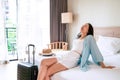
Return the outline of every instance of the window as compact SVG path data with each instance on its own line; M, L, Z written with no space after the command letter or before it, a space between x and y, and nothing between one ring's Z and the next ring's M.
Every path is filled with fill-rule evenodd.
M10 60L17 59L17 31L16 33L17 29L17 7L16 0L4 0L5 16L4 15L5 19L5 25L6 35L7 45L9 58Z
M6 28L6 32L7 44L9 55L15 55L15 54L17 50L16 45L16 28Z
M17 28L18 32L17 31L18 35L18 44L17 42L18 46L18 54L19 58L23 58L24 57L25 49L26 51L26 46L29 44L34 44L36 48L36 54L40 53L41 49L47 47L48 42L49 44L50 38L50 31L49 33L50 21L49 22L50 15L49 8L50 8L49 4L49 0L19 0L18 3L18 8L19 6L18 13L18 30Z

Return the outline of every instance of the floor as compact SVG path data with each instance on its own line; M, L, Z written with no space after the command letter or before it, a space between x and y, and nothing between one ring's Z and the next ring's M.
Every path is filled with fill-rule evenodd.
M16 61L12 61L7 64L4 64L0 65L0 80L17 80L17 66L18 62Z

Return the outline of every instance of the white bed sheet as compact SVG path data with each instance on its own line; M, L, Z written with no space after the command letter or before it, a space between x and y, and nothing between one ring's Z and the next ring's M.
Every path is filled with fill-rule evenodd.
M51 80L120 80L120 61L119 63L120 59L120 54L116 54L118 55L114 55L104 56L104 61L106 65L112 65L117 67L113 69L103 69L100 67L94 64L90 65L90 69L86 72L81 71L79 67L79 66L68 70L59 72L55 74L51 77Z
M114 55L116 54L105 55L103 56L104 58L104 63L107 65L112 65L117 67L113 69L103 69L100 67L94 64L90 65L90 69L86 72L81 71L79 67L80 66L71 69L59 72L55 74L51 77L51 80L120 80L120 61L119 63L120 59L120 53L118 54ZM69 52L67 51L63 52L56 53L56 56L47 57L39 56L41 55L36 55L35 64L39 66L40 66L40 64L41 60L45 58L58 57L62 55L65 55L65 53ZM91 58L90 59L91 61Z
M39 66L37 67L39 67L42 60L43 59L48 58L59 57L63 56L70 51L60 51L56 53L53 53L56 55L54 56L55 55L51 56L44 56L37 54L35 56L35 64ZM32 62L32 57L31 60Z

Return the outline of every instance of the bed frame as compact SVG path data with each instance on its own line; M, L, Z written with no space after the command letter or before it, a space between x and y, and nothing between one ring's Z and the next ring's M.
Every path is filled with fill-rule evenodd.
M52 80L74 80L76 78L78 80L96 80L98 78L106 80L119 80L120 78L120 76L116 74L120 74L120 68L115 69L111 69L111 70L108 69L104 70L106 69L101 69L97 70L97 66L96 69L95 66L94 67L95 69L91 69L90 71L85 71L87 72L78 71L80 70L79 67L67 70L68 71L63 71L59 73L56 73L56 74L52 76ZM120 39L120 27L94 27L95 35L100 35L112 37L119 37ZM117 55L113 56L110 56L109 60L110 59L115 58L116 60L114 61L120 61L116 59L120 59L119 57L120 57L120 56L115 56ZM97 71L98 73L97 75L95 74ZM110 63L112 61L111 59ZM90 73L90 77L89 75ZM108 56L107 57L108 59ZM94 76L95 75L97 76ZM72 77L73 76L75 77ZM72 78L74 79L71 79Z
M120 27L95 27L94 30L95 35L99 35L112 37L116 37L120 38Z

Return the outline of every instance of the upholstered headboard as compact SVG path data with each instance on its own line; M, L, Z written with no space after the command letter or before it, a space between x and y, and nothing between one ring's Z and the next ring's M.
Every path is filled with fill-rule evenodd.
M94 30L95 35L100 35L112 37L119 37L120 39L120 27L95 27Z

